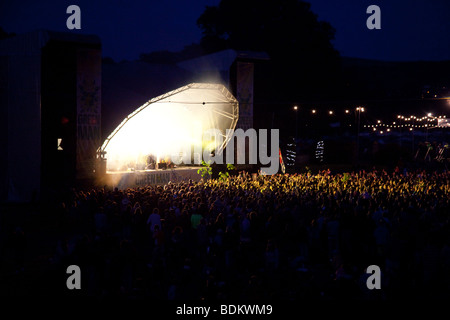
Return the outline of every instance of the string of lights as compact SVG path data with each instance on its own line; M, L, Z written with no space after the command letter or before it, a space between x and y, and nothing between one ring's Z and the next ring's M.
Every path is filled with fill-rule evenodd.
M440 119L446 119L446 115L433 116L430 112L427 116L419 117L412 115L408 117L401 115L397 116L398 121L394 121L389 124L385 123L378 119L376 124L363 125L364 128L372 128L372 131L377 131L379 127L389 133L392 129L401 128L409 128L410 131L412 131L416 128L425 128L429 129L434 128L445 128L449 125L439 125Z
M405 128L412 132L415 128L419 129L424 128L428 129L437 128L446 128L450 127L448 121L441 121L448 118L446 115L433 116L432 112L422 117L414 115L407 116L401 115L397 115L397 120L386 123L381 120L376 120L375 124L364 124L362 127L379 133L390 132L394 129L400 129ZM325 110L320 110L313 108L301 108L304 112L308 112L315 116L319 116L320 114L329 116L347 114L354 114L358 116L358 127L360 124L360 117L362 113L367 113L366 108L359 106L353 109L343 109L336 111L331 109ZM296 104L293 109L297 112L300 109ZM365 117L366 121L365 122L367 123L367 117Z

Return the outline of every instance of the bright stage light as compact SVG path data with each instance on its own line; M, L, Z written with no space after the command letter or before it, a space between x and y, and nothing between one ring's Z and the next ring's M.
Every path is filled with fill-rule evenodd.
M183 150L190 149L202 153L205 148L217 154L221 154L232 135L225 130L235 128L238 118L238 102L230 92L221 84L193 83L152 99L137 109L126 118L122 122L110 135L103 144L100 151L106 152L107 166L107 171L123 171L139 169L144 169L149 156L153 157L157 162L171 160L174 155L178 155ZM202 136L208 129L218 129L221 134L220 139L213 137L205 141Z

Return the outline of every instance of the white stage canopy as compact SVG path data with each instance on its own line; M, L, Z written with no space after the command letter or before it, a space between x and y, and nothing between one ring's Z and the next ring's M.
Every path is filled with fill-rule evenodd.
M223 84L200 83L192 83L152 99L137 109L123 120L119 126L112 132L104 142L99 151L104 154L107 161L107 171L124 171L144 169L150 156L158 162L165 160L169 162L174 154L181 154L180 150L187 150L185 146L190 146L192 150L202 150L214 151L217 156L222 153L231 136L226 129L235 129L239 113L238 102ZM211 139L207 141L201 137L209 129L216 129L221 135L220 139ZM194 161L194 151L192 151L192 161Z

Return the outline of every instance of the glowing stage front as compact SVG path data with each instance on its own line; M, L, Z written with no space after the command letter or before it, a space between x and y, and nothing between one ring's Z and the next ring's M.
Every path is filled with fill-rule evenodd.
M158 164L165 163L169 165L176 156L183 156L184 162L191 156L192 161L188 164L199 163L198 159L205 149L216 154L221 154L232 135L226 129L235 129L239 113L238 102L223 84L193 83L180 88L150 100L132 113L110 134L98 152L106 157L106 172L137 171L152 168L158 168ZM203 133L212 129L221 135L220 139L214 138L205 141ZM186 158L186 150L194 152Z

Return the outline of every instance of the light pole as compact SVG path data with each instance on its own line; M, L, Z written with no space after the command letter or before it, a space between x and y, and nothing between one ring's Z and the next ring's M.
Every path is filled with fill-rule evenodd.
M427 116L426 131L426 142L428 142L428 126L429 118L433 118L432 113L428 113Z
M412 155L414 155L414 131L415 119L416 117L414 116L409 117L412 119L412 124L410 128L411 128L412 136Z
M399 128L400 128L399 141L399 147L401 150L402 146L402 132L403 122L404 116L400 115L398 115L397 118L400 119L400 123Z
M296 121L295 134L295 139L297 142L298 136L298 107L296 104L293 108L295 112Z
M356 145L357 153L357 163L359 163L359 148L360 124L360 118L361 112L364 112L364 108L362 107L358 107L356 108L357 114L357 147Z

